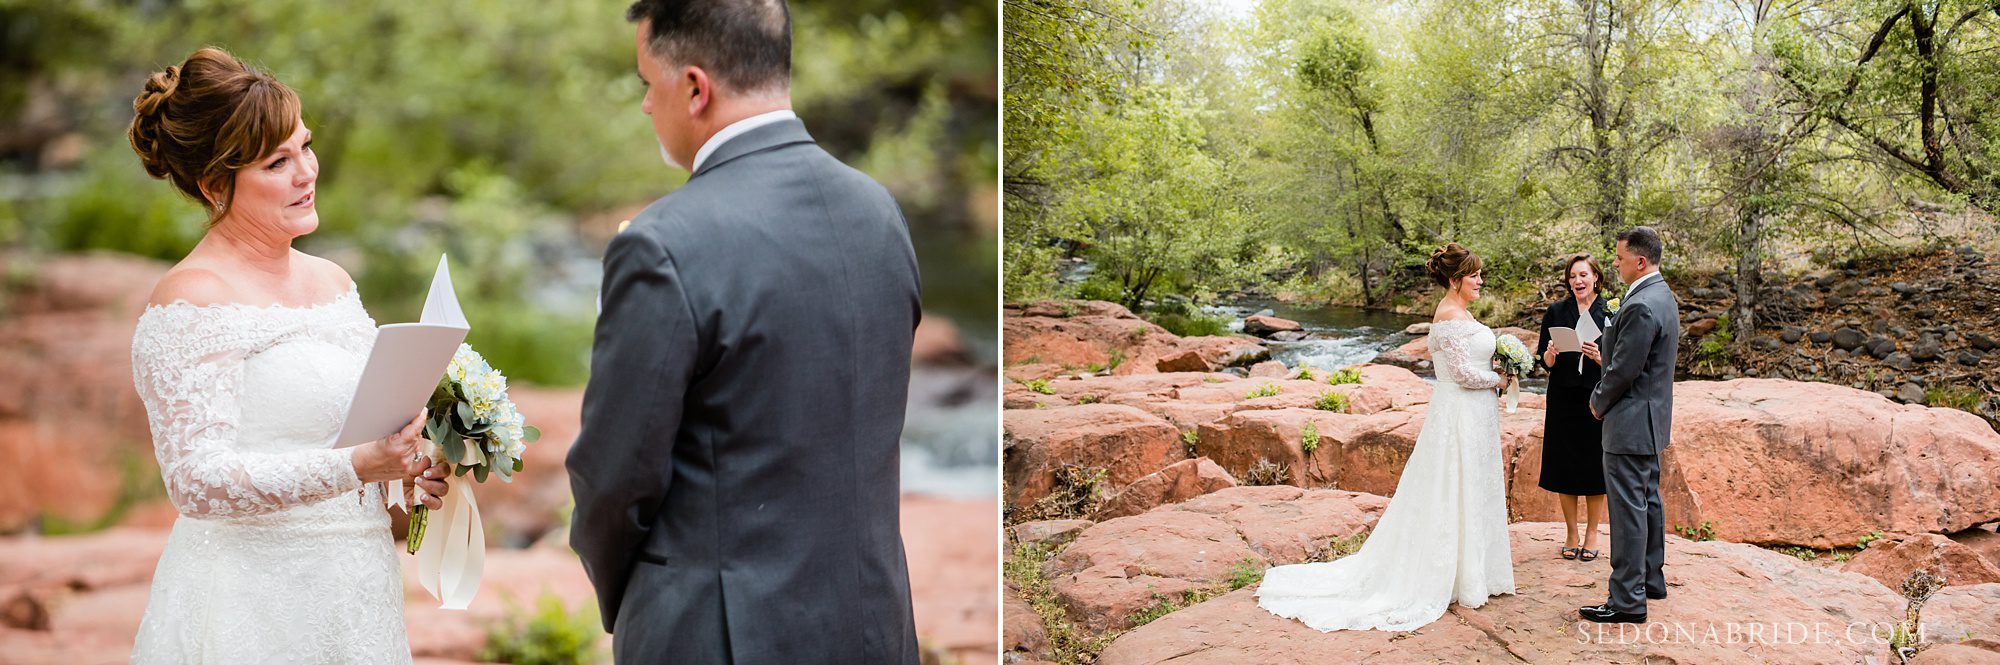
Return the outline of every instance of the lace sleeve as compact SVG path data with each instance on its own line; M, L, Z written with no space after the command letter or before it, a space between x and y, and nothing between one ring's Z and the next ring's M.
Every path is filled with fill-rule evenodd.
M204 312L190 308L150 309L136 329L133 345L134 382L146 408L157 459L170 499L183 516L228 517L264 514L353 492L361 486L350 461L353 448L266 453L237 450L239 394L247 343L229 338L228 327L203 318Z
M1483 328L1466 331L1453 330L1439 331L1434 328L1429 340L1436 346L1431 350L1439 379L1451 382L1468 389L1485 389L1498 386L1502 378L1491 367L1491 357L1472 357L1470 334L1487 334Z

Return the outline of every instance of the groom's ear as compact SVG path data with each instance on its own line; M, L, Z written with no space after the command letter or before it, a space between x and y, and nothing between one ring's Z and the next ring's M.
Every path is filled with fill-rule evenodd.
M682 74L688 86L689 94L687 99L689 116L699 116L714 103L716 90L714 80L705 70L695 66L687 66L682 69Z

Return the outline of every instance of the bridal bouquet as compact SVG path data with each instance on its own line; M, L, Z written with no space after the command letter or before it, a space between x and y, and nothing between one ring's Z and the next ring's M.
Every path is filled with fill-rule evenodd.
M453 467L451 476L461 478L470 471L478 482L485 482L489 475L496 475L504 482L511 482L511 475L523 469L522 457L526 444L539 440L539 430L528 425L508 396L506 378L467 344L461 344L428 402L429 414L425 428L430 444L429 456ZM411 510L407 552L417 554L423 542L429 510L419 501Z
M1498 372L1516 379L1508 385L1506 393L1506 413L1515 413L1518 403L1518 384L1520 379L1525 378L1534 366L1534 361L1531 353L1519 339L1511 335L1503 334L1497 336L1494 358L1498 363Z

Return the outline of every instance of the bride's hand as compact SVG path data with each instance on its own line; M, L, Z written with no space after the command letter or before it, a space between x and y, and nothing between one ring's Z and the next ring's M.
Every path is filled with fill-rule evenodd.
M445 463L430 464L430 457L423 457L410 462L410 492L417 501L421 501L434 512L444 508L444 494L451 489L443 480L452 475L452 466Z
M409 465L418 458L422 445L423 423L427 414L427 410L421 412L402 430L385 438L363 444L352 453L352 461L357 477L364 483L382 482L409 478L414 474Z

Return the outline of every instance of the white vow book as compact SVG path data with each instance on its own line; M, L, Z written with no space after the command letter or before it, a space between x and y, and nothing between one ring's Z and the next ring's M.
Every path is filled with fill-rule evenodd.
M1596 325L1587 312L1579 317L1576 328L1556 327L1549 329L1552 344L1562 353L1581 352L1582 344L1595 342L1602 336L1602 332ZM1582 371L1584 359L1579 357L1579 372Z
M383 438L399 431L408 424L427 403L469 329L451 283L446 258L441 257L419 322L381 325L355 392L345 421L334 447L347 447Z

